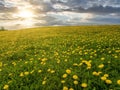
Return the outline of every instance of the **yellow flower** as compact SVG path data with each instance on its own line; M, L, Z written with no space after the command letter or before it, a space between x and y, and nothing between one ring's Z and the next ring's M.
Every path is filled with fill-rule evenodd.
M55 73L55 71L53 70L51 70L51 73Z
M73 75L73 79L78 79L78 76L77 75Z
M44 58L40 61L44 62L47 61L47 58Z
M78 66L78 64L76 63L74 63L73 66Z
M43 70L38 70L38 73L41 73L42 71Z
M23 73L26 75L29 75L29 72L27 71Z
M104 66L104 64L101 64L97 67L99 68L103 68Z
M120 85L120 80L117 80L117 84Z
M108 74L104 74L104 77L108 77L109 75Z
M2 61L1 63L0 61L0 67L4 66L3 65Z
M105 82L108 84L112 84L112 81L107 79Z
M67 76L67 74L63 74L63 76L61 77L66 78Z
M8 90L9 86L10 85L4 85L3 89L6 90Z
M65 80L62 80L61 83L65 83Z
M46 81L44 81L43 80L42 85L45 85L46 83Z
M101 80L105 81L107 79L104 75L102 78L101 76Z
M21 72L20 75L21 77L24 76L23 72Z
M103 58L102 56L101 60L105 60L104 56Z
M46 71L50 72L52 70L50 68Z
M68 89L71 90L75 90L72 88Z
M100 73L95 71L92 73L94 76L99 76Z
M81 87L86 88L87 86L87 84L86 83L82 83L81 86Z
M78 81L74 80L76 81L72 82L76 85L78 84Z
M71 72L70 68L69 70L68 68L66 71L67 74L70 74Z
M63 89L64 90L68 90L68 87L64 86Z

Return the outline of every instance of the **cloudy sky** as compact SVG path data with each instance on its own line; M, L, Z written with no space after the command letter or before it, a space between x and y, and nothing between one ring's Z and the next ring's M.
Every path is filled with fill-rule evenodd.
M3 26L8 29L17 29L31 27L47 26L66 25L85 25L104 24L120 24L120 0L0 0L0 26Z

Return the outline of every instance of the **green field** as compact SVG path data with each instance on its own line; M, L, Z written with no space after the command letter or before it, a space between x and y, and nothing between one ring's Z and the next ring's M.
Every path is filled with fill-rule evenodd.
M45 27L28 29L24 30L6 31L0 31L0 90L120 90L120 26L115 25L107 26L74 26L68 27L70 26L62 27Z

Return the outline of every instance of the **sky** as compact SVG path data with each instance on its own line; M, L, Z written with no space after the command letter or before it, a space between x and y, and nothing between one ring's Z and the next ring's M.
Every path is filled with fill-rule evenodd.
M65 25L69 26L74 25L95 25L97 24L101 25L108 24L120 24L120 0L0 0L0 27L2 26L6 28L7 29L16 29L27 28L45 26L60 26Z

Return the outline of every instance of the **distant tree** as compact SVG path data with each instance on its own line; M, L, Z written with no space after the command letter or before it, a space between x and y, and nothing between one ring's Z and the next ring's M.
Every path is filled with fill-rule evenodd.
M0 31L4 31L6 29L2 26L0 29Z

